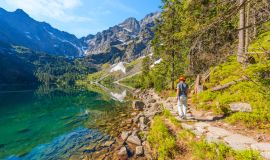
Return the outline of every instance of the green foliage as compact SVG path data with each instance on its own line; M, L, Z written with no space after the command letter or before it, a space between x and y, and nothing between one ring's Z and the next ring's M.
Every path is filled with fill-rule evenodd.
M90 82L95 81L99 79L105 75L105 72L102 70L91 74L89 74L87 76L86 81Z
M169 157L175 150L176 143L175 139L170 133L168 129L162 120L163 119L159 116L156 116L154 119L152 126L151 124L151 129L149 132L147 139L154 151L156 151L156 155L159 160L163 160L170 159L170 157Z
M206 141L200 140L200 141L193 143L195 142L190 143L192 149L193 157L197 159L201 159L216 160L216 159L221 160L231 159L238 160L259 160L263 159L261 158L259 153L251 150L237 151L233 150L229 147L226 145L222 143L207 143Z
M131 86L133 88L142 88L141 78L142 79L141 77L143 76L140 74L136 74L138 75L135 75L131 77L126 78L123 80L119 82L122 83L128 86Z
M9 74L14 76L16 82L10 82L13 83L25 83L19 77L24 74L30 77L34 77L35 79L31 78L31 81L27 83L36 83L38 82L44 85L55 85L59 86L74 85L76 80L82 78L87 74L96 71L94 66L89 65L87 59L81 58L72 59L64 57L51 55L45 53L32 51L31 49L20 46L14 46L5 49L12 54L6 56L5 58L10 58L6 64L2 62L3 67L7 67L13 63L13 65L19 65L9 71L4 77L9 77ZM16 76L18 77L16 81Z
M270 72L270 61L268 60L258 61L258 57L256 64L249 64L246 68L242 68L236 61L235 57L230 57L228 61L212 69L210 76L210 81L205 84L207 88L211 88L215 86L224 84L239 79L243 76L249 77L249 80L238 82L230 87L220 91L212 92L209 90L204 91L197 96L193 98L193 102L198 103L197 107L203 109L207 110L211 110L219 114L222 113L229 113L229 104L233 102L245 102L251 104L253 111L252 113L232 113L226 120L232 124L239 123L251 128L270 129L270 125L268 123L270 119L270 95L270 80L268 76Z
M142 60L143 59L140 58L136 59L126 65L126 72L128 72L132 70L133 69L135 68L133 67L139 67L141 65L142 61Z
M270 42L270 32L268 28L268 31L263 33L259 35L257 39L249 46L249 51L254 52L262 52L269 51L270 49L269 40Z

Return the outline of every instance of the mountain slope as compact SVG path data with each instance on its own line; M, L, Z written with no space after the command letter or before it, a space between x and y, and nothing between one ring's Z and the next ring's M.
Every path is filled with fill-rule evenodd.
M0 34L0 40L11 44L16 45L24 46L31 49L57 55L74 56L78 56L83 54L83 43L73 35L66 32L60 31L52 27L48 24L44 22L39 22L33 19L22 10L20 8L13 12L9 12L1 8L0 9L0 29L1 27Z
M88 48L86 54L93 58L96 63L104 63L108 62L113 63L120 61L129 61L134 59L144 54L148 54L150 51L149 41L153 38L154 34L152 30L156 23L156 19L160 18L160 13L152 13L143 18L140 22L134 18L129 18L124 21L118 25L111 27L108 29L98 33L95 35L90 35L83 38L84 42L88 44Z

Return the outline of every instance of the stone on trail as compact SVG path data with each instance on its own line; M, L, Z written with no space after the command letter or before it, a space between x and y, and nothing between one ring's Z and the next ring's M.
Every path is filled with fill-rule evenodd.
M232 133L224 129L216 127L209 126L208 129L209 132L213 134L218 136L219 137L225 137L231 135L232 135Z
M197 122L199 123L195 123L195 127L205 128L210 126L210 124L203 122Z
M270 160L270 152L262 152L261 155L263 158Z
M207 133L206 134L206 141L209 143L220 143L221 141L219 138L219 136L210 132L209 132Z
M134 135L130 135L127 139L127 142L137 145L141 146L139 145L141 145L141 141L138 136Z
M138 156L142 156L143 154L143 146L137 146L135 150L135 155Z
M250 144L258 143L253 139L239 134L231 134L233 135L229 135L229 136L224 138L224 141L228 143L232 148L236 150L240 150L249 149Z
M157 101L155 99L151 99L147 102L150 103L155 103Z
M251 148L255 150L262 151L266 151L270 152L270 143L264 143L263 142L259 143L251 144Z
M177 101L177 98L175 97L168 97L166 101L168 103L175 103L176 105Z
M133 106L132 104L133 108L133 109L142 111L145 107L145 106L144 102L138 100L134 100L136 101L133 101Z
M237 112L252 112L252 108L250 104L248 103L237 102L229 104L231 110Z

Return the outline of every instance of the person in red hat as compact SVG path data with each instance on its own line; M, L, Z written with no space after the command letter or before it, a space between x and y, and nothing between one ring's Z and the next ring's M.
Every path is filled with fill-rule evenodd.
M187 98L188 88L188 84L185 83L185 78L184 76L180 76L179 79L179 83L177 85L177 98L178 104L177 102L178 111L180 118L186 119L184 118L186 118L187 106Z

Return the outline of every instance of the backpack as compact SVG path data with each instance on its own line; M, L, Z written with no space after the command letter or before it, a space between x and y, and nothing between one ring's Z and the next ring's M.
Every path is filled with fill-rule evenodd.
M188 90L188 85L185 83L180 83L179 82L178 87L180 90L179 96L186 95L184 96L188 96L186 94L187 88Z

